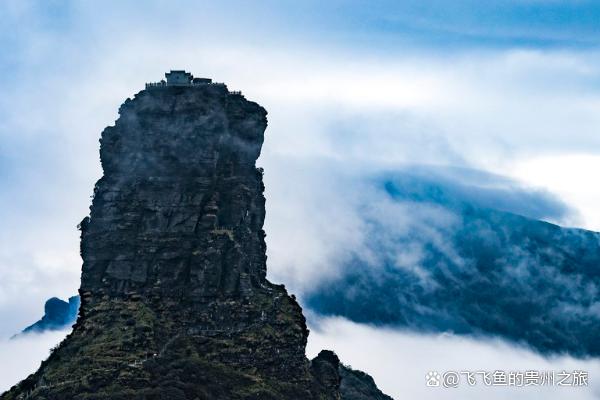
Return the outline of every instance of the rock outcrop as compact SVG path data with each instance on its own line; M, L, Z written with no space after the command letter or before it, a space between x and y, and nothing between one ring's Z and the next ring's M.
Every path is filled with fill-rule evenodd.
M388 396L379 390L371 376L361 371L354 370L344 365L340 365L339 370L340 380L341 382L340 391L342 399L347 400L394 400L389 396Z
M80 304L80 300L79 296L72 296L66 302L58 298L54 297L46 301L44 308L45 314L40 320L22 330L22 333L40 333L46 331L59 330L69 328L76 320L78 311Z
M149 87L121 105L117 122L102 133L100 154L104 175L96 184L90 215L81 222L81 254L83 261L80 314L73 331L35 373L3 395L2 399L225 399L340 399L340 377L337 369L318 357L311 364L304 354L308 331L300 306L282 285L271 284L266 278L265 234L262 228L266 212L262 171L255 166L263 141L267 113L261 106L229 91L225 85L207 83L202 85Z

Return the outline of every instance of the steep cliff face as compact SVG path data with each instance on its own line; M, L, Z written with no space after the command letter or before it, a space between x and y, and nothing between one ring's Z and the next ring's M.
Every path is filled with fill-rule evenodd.
M83 260L80 315L73 331L35 373L1 397L11 399L339 399L340 374L324 376L318 362L309 363L304 353L308 332L300 306L284 287L266 281L265 233L262 228L265 215L262 172L255 167L267 122L265 109L237 94L230 93L222 83L179 87L162 86L145 90L123 103L116 124L102 132L100 156L105 175L96 183L90 216L81 222L81 253Z

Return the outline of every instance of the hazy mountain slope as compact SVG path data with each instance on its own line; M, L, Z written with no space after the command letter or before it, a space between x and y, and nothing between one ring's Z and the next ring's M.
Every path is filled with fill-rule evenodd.
M491 191L438 179L405 173L389 174L371 181L372 190L381 194L380 201L367 204L360 204L358 208L364 224L364 248L349 251L350 255L338 268L339 274L322 282L305 296L307 305L321 314L341 315L360 322L382 324L432 332L497 335L507 339L528 344L542 352L567 352L579 356L600 354L600 247L600 237L598 233L578 229L567 229L548 223L491 208L495 203L517 212L524 209L541 216L548 208L560 209L560 205L549 200L542 204L531 197L531 204L521 204L528 196L507 199L502 191Z

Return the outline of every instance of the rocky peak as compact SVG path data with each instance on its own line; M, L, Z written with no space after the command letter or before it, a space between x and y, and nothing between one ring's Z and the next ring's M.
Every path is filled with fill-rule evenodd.
M33 324L23 329L22 333L14 336L12 338L19 337L21 334L33 332L37 333L47 331L65 329L69 328L76 320L78 309L80 305L80 301L79 296L73 296L69 298L67 302L55 297L48 299L45 303L44 310L44 314L42 318Z
M90 215L81 222L81 254L83 261L80 314L73 331L36 372L4 395L3 399L41 398L46 399L257 399L340 399L339 359L331 352L322 353L311 364L304 354L308 332L300 306L284 287L266 281L266 250L264 229L265 205L262 171L255 167L267 122L265 109L236 93L229 92L225 85L204 82L180 86L151 85L121 106L117 122L102 133L100 152L104 175L95 186Z
M239 95L231 95L224 85L205 84L200 86L158 88L141 92L122 106L115 126L106 128L102 134L100 155L105 176L96 184L90 217L82 223L82 256L84 260L82 282L83 305L106 294L117 296L139 293L183 297L194 301L216 296L239 296L264 284L266 274L265 235L262 229L265 213L265 204L261 172L255 166L263 141L263 136L267 123L265 109Z

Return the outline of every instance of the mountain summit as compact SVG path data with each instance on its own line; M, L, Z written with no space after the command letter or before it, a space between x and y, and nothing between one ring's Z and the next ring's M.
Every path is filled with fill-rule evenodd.
M182 71L170 71L165 82L151 84L121 106L117 122L102 132L100 154L104 175L96 184L90 215L80 223L83 266L80 291L81 304L79 317L73 331L52 353L38 371L3 395L1 399L212 399L390 399L375 388L370 376L343 367L335 354L325 351L311 362L304 356L308 332L300 306L282 285L271 284L266 278L265 234L263 230L265 203L262 171L255 166L267 124L266 111L240 93Z

